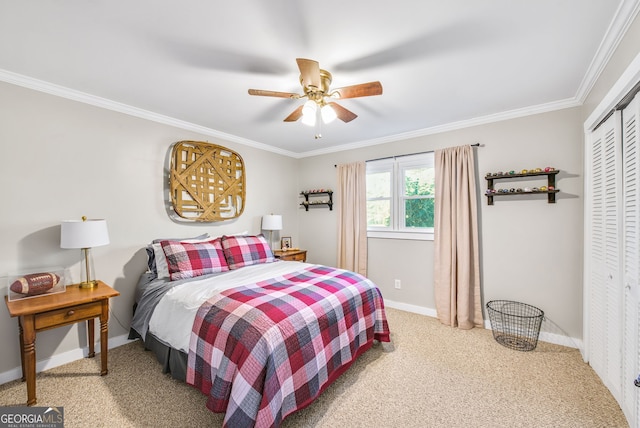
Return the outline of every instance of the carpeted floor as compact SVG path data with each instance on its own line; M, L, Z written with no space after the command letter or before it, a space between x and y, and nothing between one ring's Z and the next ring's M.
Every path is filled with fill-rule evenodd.
M591 368L583 362L578 350L540 342L533 352L521 352L508 349L495 342L490 331L479 329L464 331L442 326L436 319L387 308L392 344L379 344L367 352L309 407L288 417L282 425L287 428L310 427L492 427L629 427L619 406ZM161 367L150 352L144 351L142 343L136 342L110 350L109 356L109 375L98 376L100 359L84 359L38 374L37 379L38 406L64 406L66 427L220 427L223 415L210 413L205 407L206 397L191 387L161 373ZM26 386L20 380L0 385L0 405L9 406L23 405L26 401Z

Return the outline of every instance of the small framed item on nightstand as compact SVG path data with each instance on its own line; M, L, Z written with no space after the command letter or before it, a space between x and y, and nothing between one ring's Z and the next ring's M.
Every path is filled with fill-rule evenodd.
M9 301L12 301L49 295L66 291L65 269L60 267L51 267L47 268L38 268L10 274L6 277L7 287L7 296Z
M292 248L292 241L291 237L282 237L281 240L281 249L283 250L287 250Z

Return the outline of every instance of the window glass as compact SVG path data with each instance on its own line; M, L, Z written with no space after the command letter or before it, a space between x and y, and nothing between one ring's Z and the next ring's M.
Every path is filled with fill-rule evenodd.
M433 165L433 152L422 154L367 162L367 225L370 232L392 233L394 237L406 238L402 233L416 233L429 235L428 237L408 238L409 239L432 239L434 223L435 193L435 173Z

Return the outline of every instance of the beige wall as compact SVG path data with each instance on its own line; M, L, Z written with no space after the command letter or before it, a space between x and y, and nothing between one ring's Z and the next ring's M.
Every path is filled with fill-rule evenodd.
M117 289L122 295L113 299L109 333L112 338L127 334L131 317L134 289L140 274L146 267L145 245L153 239L160 237L188 237L207 231L213 236L247 230L259 234L261 216L272 212L282 214L285 228L282 232L297 238L297 209L290 196L296 192L297 160L250 147L220 140L16 86L0 82L0 178L4 182L0 215L0 276L19 270L51 266L69 266L71 274L78 280L80 251L59 249L60 221L84 216L107 219L111 244L93 250L97 276ZM170 144L185 139L201 140L221 144L238 152L244 158L247 174L247 203L243 215L236 220L222 223L194 224L179 224L168 218L163 190L166 183L165 170ZM55 329L38 334L36 348L38 361L86 346L85 329L84 325ZM0 308L0 374L20 368L17 321L10 318L3 303Z
M552 333L559 333L558 326L572 337L580 338L582 334L582 141L580 108L573 108L454 131L359 149L300 159L300 188L335 187L336 175L334 164L474 143L483 144L476 151L478 168L477 172L482 268L482 286L484 302L494 299L511 299L535 305L544 310L549 320L558 325L547 324ZM385 298L396 304L428 313L434 311L433 282L433 241L369 239L369 276L380 287ZM483 193L486 188L485 172L528 169L553 165L561 170L557 178L558 194L556 204L548 204L543 195L521 196L497 199L493 206L487 206ZM300 210L299 219L302 246L309 249L309 260L335 265L336 227L336 213L320 209L308 213ZM393 279L400 279L403 287L397 291L393 286ZM540 181L530 185L541 185Z

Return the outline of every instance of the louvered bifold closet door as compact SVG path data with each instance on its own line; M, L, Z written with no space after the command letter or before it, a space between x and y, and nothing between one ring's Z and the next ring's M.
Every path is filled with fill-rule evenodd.
M591 172L591 179L589 183L589 236L586 245L589 256L589 294L588 355L589 363L618 400L620 400L621 357L622 301L620 243L621 219L619 202L621 194L620 178L621 164L621 113L617 111L591 134L590 148Z
M623 154L623 220L624 276L623 301L622 376L622 395L621 406L631 426L639 427L640 403L639 388L635 386L633 381L640 372L639 342L640 338L639 316L640 312L638 295L640 291L640 155L639 151L640 137L640 95L637 95L634 99L622 112Z

